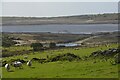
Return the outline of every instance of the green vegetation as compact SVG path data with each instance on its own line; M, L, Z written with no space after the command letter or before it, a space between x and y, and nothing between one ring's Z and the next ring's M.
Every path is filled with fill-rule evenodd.
M31 46L35 52L36 51L42 50L43 46L41 43L32 43Z
M11 44L12 42L12 45L5 47L7 46L2 46L2 60L0 60L2 63L1 67L3 74L3 78L118 78L118 71L119 73L118 68L120 61L118 57L119 53L118 45L117 41L118 37L117 32L113 33L103 33L91 34L87 35L83 34L79 35L75 34L61 34L55 33L57 34L47 33L4 33L5 38L3 38L6 43ZM19 69L17 68L15 69L11 64L10 72L6 71L5 67L4 67L6 63L10 64L15 61L19 61L23 63L23 69ZM82 40L82 45L75 47L56 47L56 43L76 42L80 42L80 44ZM32 66L30 67L25 64L30 60L32 60ZM23 45L15 45L14 41L22 42ZM23 43L25 42L28 44L24 45ZM98 37L93 37L96 36Z
M55 48L56 47L56 43L50 43L49 46L51 48Z
M91 61L88 61L84 62L86 61L72 62L55 62L43 64L38 63L34 62L33 63L33 68L27 67L25 63L23 66L25 68L21 69L15 69L13 68L11 69L15 71L13 72L7 72L3 67L2 71L3 69L3 78L118 78L118 65L116 65L112 66L112 65L108 63L110 62L98 62L94 64L94 60L89 60Z
M106 47L106 45L102 45L97 47L81 47L65 48L49 50L33 52L31 52L28 54L23 54L18 56L14 56L3 58L3 61L7 61L8 62L14 59L20 59L26 61L30 60L34 58L35 59L47 59L45 60L51 59L51 60L57 57L57 59L56 61L52 61L43 63L41 63L38 61L33 60L32 63L32 67L28 67L26 64L26 63L27 62L23 63L23 69L15 69L15 68L11 66L11 72L7 72L3 66L2 68L3 74L3 78L118 78L118 65L120 64L116 64L114 65L109 62L114 59L112 58L114 57L109 57L106 62L105 58L101 57L95 57L97 58L92 57L88 58L86 58L92 54L90 53L96 52L94 51L103 50L101 51L107 50L111 48L116 48L119 46L116 44L110 44L110 45ZM14 47L6 48L4 49L9 50L15 51L13 49L21 50L25 49L30 50L32 49L28 46L22 48L21 46L18 46L17 49L15 45ZM76 60L75 61L73 56L75 56L79 59ZM25 56L29 57L26 59L23 57ZM72 59L72 61L69 61L69 59ZM18 48L19 47L21 48ZM69 54L70 53L72 54ZM60 57L62 58L59 58Z
M3 35L2 38L2 46L4 47L8 47L12 46L16 44L16 42L15 42L7 35Z

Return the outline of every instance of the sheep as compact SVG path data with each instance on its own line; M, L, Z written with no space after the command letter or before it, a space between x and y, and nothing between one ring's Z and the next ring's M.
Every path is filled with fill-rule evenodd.
M30 59L27 63L28 66L32 66L32 63Z
M6 64L5 67L8 72L10 69L10 65L8 64Z
M13 64L13 65L16 69L16 67L22 68L22 63L18 61L19 62L15 61Z

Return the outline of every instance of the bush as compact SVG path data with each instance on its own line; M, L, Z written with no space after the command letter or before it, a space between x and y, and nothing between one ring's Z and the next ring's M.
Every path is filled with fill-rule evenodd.
M49 46L51 48L55 48L56 47L56 43L50 43Z
M43 49L43 45L40 43L32 43L31 46L32 47L34 51L38 51Z
M8 37L10 36L7 36L3 35L2 38L2 46L4 47L8 47L12 46L16 44L17 43L10 38Z

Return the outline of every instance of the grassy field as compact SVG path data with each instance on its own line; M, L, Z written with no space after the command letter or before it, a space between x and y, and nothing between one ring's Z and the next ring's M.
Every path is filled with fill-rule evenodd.
M86 60L73 61L71 62L67 61L63 61L51 62L41 64L41 63L34 61L32 63L32 67L28 67L25 62L25 64L23 64L23 69L16 69L13 67L11 67L11 72L7 72L4 67L2 67L3 77L4 78L118 78L118 64L116 65L112 65L110 62L110 60L106 61L103 61L105 60L99 58L95 59L91 59L93 58ZM68 53L70 53L69 52L79 56L82 58L85 56L88 56L93 52L101 49L104 50L111 48L116 48L119 46L116 44L112 44L108 47L104 46L104 45L102 46L90 48L91 47L78 47L80 48L76 50L75 48L66 48L54 50L48 50L40 52L36 52L28 54L16 56L8 57L2 59L8 61L10 60L13 59L23 59L27 61L33 58L46 58L48 56L55 56L59 54ZM16 47L6 48L9 50L14 50L31 49L30 47L26 46L24 47ZM24 56L28 56L28 59L24 59Z

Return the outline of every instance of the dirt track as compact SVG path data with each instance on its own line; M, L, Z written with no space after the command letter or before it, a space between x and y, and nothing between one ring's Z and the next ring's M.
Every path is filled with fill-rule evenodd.
M80 44L89 40L100 36L93 36L79 41L77 41L73 43Z

